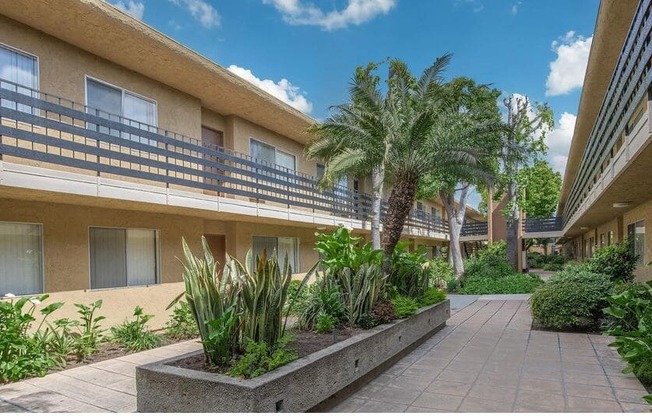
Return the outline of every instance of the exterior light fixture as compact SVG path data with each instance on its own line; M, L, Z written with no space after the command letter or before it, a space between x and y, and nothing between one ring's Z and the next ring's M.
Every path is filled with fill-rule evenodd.
M632 202L630 201L623 201L619 202L615 202L611 205L615 208L625 208L630 206Z

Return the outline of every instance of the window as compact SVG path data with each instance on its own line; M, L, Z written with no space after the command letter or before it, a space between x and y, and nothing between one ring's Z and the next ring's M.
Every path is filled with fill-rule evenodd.
M154 101L125 90L87 77L86 82L86 103L88 107L87 112L104 118L139 128L147 128L156 133L157 117L157 107ZM122 137L126 139L156 145L155 141L123 132ZM117 130L89 124L88 128L116 136L121 136ZM148 126L140 125L143 123Z
M295 156L286 152L279 150L273 146L264 143L252 138L250 141L250 156L253 158L273 166L278 165L292 171L296 171L296 160Z
M20 223L0 222L0 296L10 293L16 295L38 294L43 292L43 269L42 246L42 225Z
M277 252L281 268L285 267L284 259L287 251L288 260L292 273L296 273L300 270L299 259L299 243L297 238L287 237L273 237L256 236L252 237L253 257L260 256L264 249L269 257L275 250Z
M441 218L441 215L437 207L431 207L431 215L435 218Z
M158 232L155 230L135 229L99 228L92 227L90 231L90 261L91 289L110 288L154 284L158 282L159 266Z
M321 164L317 164L316 167L316 178L318 181L322 179L325 173L325 166Z
M422 202L417 202L417 211L421 212L422 214L424 211L424 207Z
M607 245L609 245L609 246L613 244L613 235L614 235L613 231L609 231L607 234Z
M604 237L605 237L604 233L601 233L600 236L599 243L600 247L603 247L605 243L605 241Z
M21 52L6 46L0 45L0 79L7 82L0 82L0 87L23 94L29 95L33 95L32 89L38 89L38 62L36 57ZM0 105L5 108L16 109L16 103L3 99ZM18 111L32 112L31 107L23 104L18 106ZM22 89L20 86L28 87ZM19 86L13 85L18 84Z
M637 265L645 265L645 221L640 221L628 225L628 236L632 244L632 250L634 255L638 255Z

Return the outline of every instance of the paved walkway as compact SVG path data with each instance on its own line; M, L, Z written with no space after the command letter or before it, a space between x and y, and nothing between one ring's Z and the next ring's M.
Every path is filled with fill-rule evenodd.
M36 412L40 413L53 412L59 413L88 412L102 413L107 412L127 413L136 411L136 396L135 367L139 365L161 360L202 348L196 341L187 341L151 350L142 352L54 373L41 378L35 378L11 384L0 386L0 412Z
M482 412L556 412L597 411L601 412L648 411L649 407L639 398L646 394L638 379L620 373L623 365L616 352L607 346L610 338L594 335L530 331L531 320L526 297L514 296L451 296L452 316L445 328L395 365L335 407L332 411L361 412L435 412L439 411ZM0 387L0 412L132 412L136 411L135 366L200 349L194 340L134 354Z
M331 410L337 412L598 412L647 412L651 408L640 399L647 393L636 377L620 374L624 366L616 351L608 347L611 338L595 335L531 331L531 318L528 302L523 296L482 296L454 314L448 322L448 326L385 372ZM460 300L452 297L452 305L460 304Z

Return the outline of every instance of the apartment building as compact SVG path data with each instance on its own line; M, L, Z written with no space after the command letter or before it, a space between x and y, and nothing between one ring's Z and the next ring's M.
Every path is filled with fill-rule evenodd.
M108 325L122 322L138 304L155 315L154 327L165 324L167 304L182 291L181 240L183 236L197 253L204 234L217 258L223 260L226 253L243 260L248 249L287 252L293 271L303 273L317 261L314 233L344 225L359 235L369 235L369 180L349 178L332 191L320 192L315 183L325 167L303 157L308 127L317 121L287 105L184 46L101 0L14 0L0 3L0 295L50 293L52 300L66 301L62 314L74 314L73 304L103 299ZM437 201L417 201L404 232L413 246L427 246L433 253L448 240L444 211Z
M633 249L640 257L637 278L643 281L652 278L651 268L646 265L652 261L652 233L646 233L646 225L652 225L652 182L649 175L652 171L651 121L652 47L652 0L601 0L574 132L566 169L558 212L563 215L562 235L563 251L567 256L581 260L590 258L596 248L632 238L634 242Z

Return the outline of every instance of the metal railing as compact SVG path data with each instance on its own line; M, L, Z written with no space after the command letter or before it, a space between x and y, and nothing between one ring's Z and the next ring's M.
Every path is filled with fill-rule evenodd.
M652 49L650 42L652 35L652 0L643 0L639 4L625 41L622 51L600 109L599 113L580 162L577 175L571 189L563 212L564 224L571 219L581 205L598 175L601 174L605 158L614 156L611 151L627 127L628 122L634 114L638 103L644 98L652 81Z
M91 172L98 176L110 174L142 181L186 188L201 192L210 191L226 197L236 197L283 204L287 206L321 212L340 217L368 220L371 214L371 195L344 188L322 191L317 186L317 178L276 165L267 163L230 149L208 144L192 138L93 108L62 98L0 79L0 160L3 155L38 161ZM413 211L407 221L407 226L416 226L444 233L448 232L447 225L439 219L418 211Z
M479 236L488 235L488 222L465 222L462 227L460 235L463 237L468 236Z
M552 217L546 218L534 217L526 218L523 222L523 231L528 233L545 232L553 232L562 231L563 227L563 217Z

